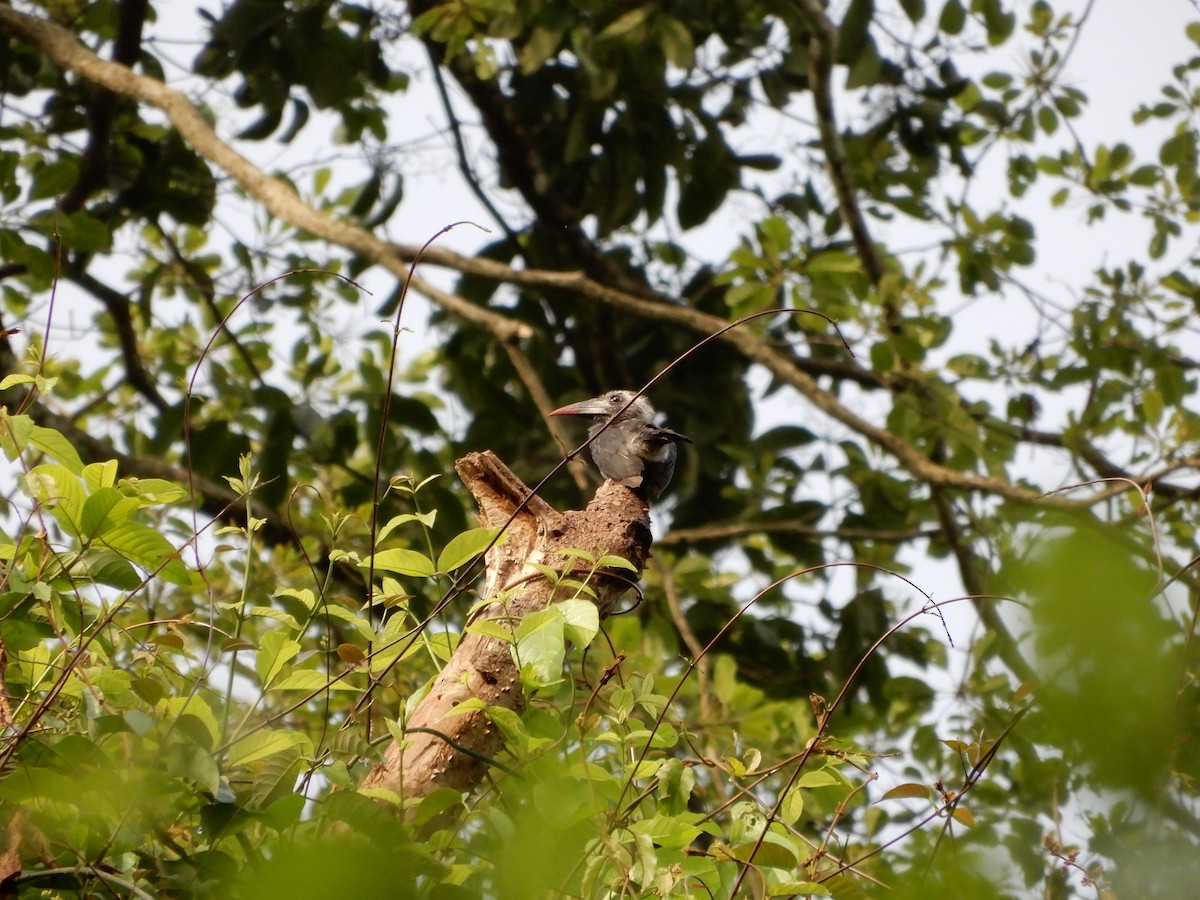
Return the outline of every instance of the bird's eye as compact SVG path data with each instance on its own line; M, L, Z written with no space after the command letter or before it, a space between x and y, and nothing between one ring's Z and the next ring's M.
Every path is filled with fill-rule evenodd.
M616 394L609 395L609 402L615 405L620 403L622 399L620 395Z

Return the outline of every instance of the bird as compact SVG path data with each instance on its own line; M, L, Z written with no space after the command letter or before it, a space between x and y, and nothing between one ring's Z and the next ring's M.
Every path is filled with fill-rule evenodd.
M675 430L655 424L655 411L647 399L627 390L613 390L595 398L554 409L550 414L556 416L576 415L595 419L588 432L592 459L604 476L634 490L644 497L648 495L658 498L671 480L677 456L677 445L682 442L691 443L691 439Z

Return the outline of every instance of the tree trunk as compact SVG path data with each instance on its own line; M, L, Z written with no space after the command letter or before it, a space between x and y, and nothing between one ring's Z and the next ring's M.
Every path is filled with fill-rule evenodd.
M650 550L649 512L645 501L630 489L607 480L584 510L560 513L538 497L491 452L472 453L456 462L456 470L479 504L481 522L485 527L502 528L525 499L527 503L507 527L507 537L485 554L487 571L483 597L495 597L503 591L513 592L504 607L494 602L479 613L512 628L520 618L565 597L555 595L552 583L533 566L543 564L559 572L580 566L578 561L557 552L569 549L622 557L634 565L639 576ZM509 642L476 634L465 634L454 654L405 724L406 742L391 742L382 761L363 780L362 787L387 787L405 798L422 797L444 786L466 792L480 782L492 758L502 749L502 735L483 710L455 713L461 703L476 697L486 706L502 707L520 713L526 703ZM636 581L632 572L603 570L590 580L601 620L611 612L617 599Z

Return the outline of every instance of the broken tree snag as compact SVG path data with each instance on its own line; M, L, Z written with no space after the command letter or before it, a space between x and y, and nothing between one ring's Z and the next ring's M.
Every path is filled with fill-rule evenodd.
M568 597L554 594L553 585L534 565L544 565L560 573L579 563L557 551L569 549L622 557L632 563L640 575L649 554L651 540L648 505L632 489L606 480L585 510L560 513L537 496L491 452L471 453L456 462L457 472L478 503L483 526L501 528L528 497L528 501L508 526L506 536L486 553L485 599L507 594L504 603L494 602L477 613L476 618L491 618L512 629L521 617ZM520 712L526 703L509 642L477 634L465 634L450 660L406 722L405 745L392 741L383 760L364 779L361 786L388 788L406 799L424 796L440 788L468 791L481 781L490 760L502 750L502 736L482 709L457 710L467 700ZM601 619L608 615L633 581L629 572L611 576L600 574L590 582Z

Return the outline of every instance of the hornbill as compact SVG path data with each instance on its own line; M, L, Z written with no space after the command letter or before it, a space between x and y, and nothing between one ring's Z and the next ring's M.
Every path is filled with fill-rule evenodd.
M659 496L671 480L677 456L677 443L691 442L689 437L654 423L655 410L646 399L626 390L614 390L596 398L568 405L552 411L550 415L577 415L595 418L588 432L592 459L605 477L631 488L643 495Z

